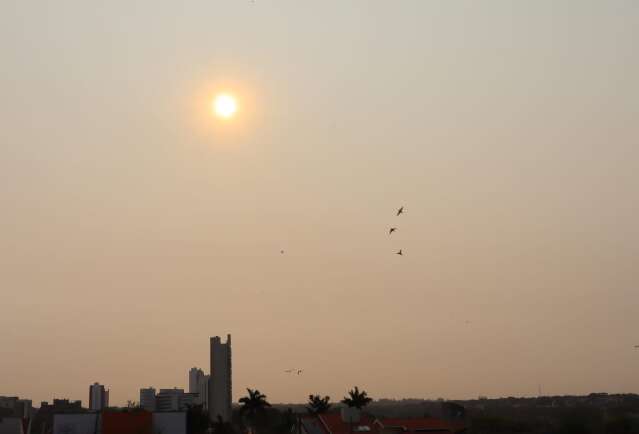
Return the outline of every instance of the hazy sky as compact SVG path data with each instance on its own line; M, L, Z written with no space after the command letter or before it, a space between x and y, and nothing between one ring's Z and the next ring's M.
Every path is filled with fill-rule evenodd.
M186 387L189 367L208 368L208 336L233 334L234 399L255 386L275 402L303 401L310 392L340 397L355 384L376 397L455 398L536 394L539 383L546 394L639 391L639 267L639 82L639 1L439 1L247 0L85 2L2 0L0 12L0 393L42 400L63 397L87 401L90 382L106 383L115 404L138 398L139 387ZM210 99L219 90L232 90L240 99L240 114L231 122L223 123L210 116ZM286 376L286 368L304 368L302 376ZM391 224L400 228L391 238L386 232ZM393 214L401 204L407 211L399 218Z

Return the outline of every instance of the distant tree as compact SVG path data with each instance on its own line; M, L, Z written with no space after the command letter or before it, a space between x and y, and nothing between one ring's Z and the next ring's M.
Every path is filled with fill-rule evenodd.
M203 405L192 405L187 407L186 418L187 416L187 431L191 434L205 434L210 426L208 414L204 412Z
M263 394L256 389L254 390L249 388L247 389L248 395L239 399L239 403L242 404L240 411L241 415L245 418L250 428L255 432L263 424L265 409L271 406L266 399L266 395Z
M603 409L592 406L580 406L578 407L568 409L565 413L560 416L558 434L592 434L604 431Z
M224 421L222 417L218 414L217 418L211 425L212 430L214 434L234 434L235 431L231 423Z
M281 416L280 424L277 427L277 433L292 433L295 427L297 422L297 418L292 409L288 408Z
M314 415L326 413L330 409L331 405L329 402L331 397L325 395L323 398L319 395L315 395L311 394L308 398L308 404L306 408L309 413Z
M372 398L368 397L367 392L362 390L361 393L356 385L353 389L348 392L349 396L344 398L341 402L349 407L353 408L362 409L371 402L372 402Z

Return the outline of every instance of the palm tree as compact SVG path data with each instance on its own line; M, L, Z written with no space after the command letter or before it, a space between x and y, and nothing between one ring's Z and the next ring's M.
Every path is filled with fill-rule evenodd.
M360 410L370 403L372 400L372 398L368 397L367 392L362 390L361 393L356 385L353 389L348 392L349 396L344 398L341 402L352 408L356 408Z
M245 417L250 427L255 431L259 422L260 416L263 415L266 408L272 406L266 400L266 395L262 394L258 389L253 390L249 388L247 389L248 395L239 399L239 403L243 405L240 409L241 415Z
M309 413L315 415L326 413L330 409L331 405L329 402L331 398L328 396L320 397L320 395L314 395L310 394L308 400L308 404L306 408Z

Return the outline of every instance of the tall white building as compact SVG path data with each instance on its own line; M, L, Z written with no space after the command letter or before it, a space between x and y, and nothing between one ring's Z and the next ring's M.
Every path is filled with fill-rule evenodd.
M202 405L204 409L208 409L208 405L209 383L210 376L204 374L203 370L195 367L190 369L189 374L189 393L193 394L197 394L194 403L197 405Z
M202 405L205 410L208 410L209 406L209 395L210 375L204 375L201 380L198 386L198 404Z
M152 387L144 388L140 389L140 405L143 409L151 412L156 411L156 389Z
M109 403L109 390L105 390L105 387L97 382L90 386L89 395L89 410L100 411L108 407Z
M231 345L231 335L228 334L226 343L222 343L220 336L210 337L210 365L209 400L209 415L211 420L215 420L219 415L225 421L231 421L232 387L232 368Z
M196 367L192 367L189 372L189 384L188 393L198 393L199 389L199 384L204 374L203 370Z

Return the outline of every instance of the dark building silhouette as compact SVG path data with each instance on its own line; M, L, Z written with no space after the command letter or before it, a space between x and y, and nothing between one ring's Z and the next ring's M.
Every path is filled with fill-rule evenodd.
M216 420L219 415L224 421L229 422L231 418L232 388L232 367L231 344L231 335L228 334L226 343L222 343L220 336L210 337L210 369L209 402L209 415L211 420Z

